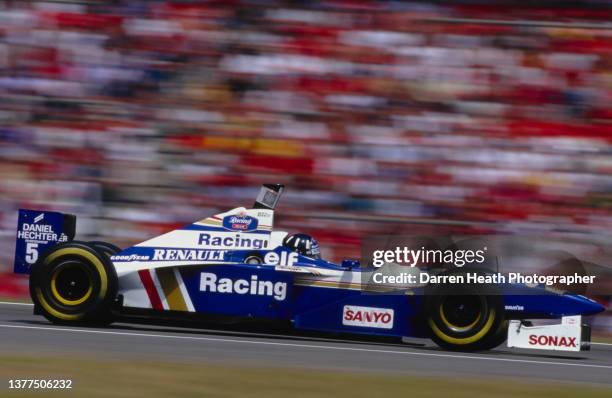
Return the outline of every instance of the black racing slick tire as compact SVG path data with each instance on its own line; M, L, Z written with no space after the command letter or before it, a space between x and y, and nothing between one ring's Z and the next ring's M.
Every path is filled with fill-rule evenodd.
M507 323L504 316L504 305L503 298L494 286L488 285L462 284L460 285L447 285L431 286L426 290L425 305L425 312L431 339L442 348L453 351L463 351L467 352L493 349L505 341L507 333ZM483 272L471 270L451 270L444 273L461 274L468 272Z
M114 255L120 252L121 248L113 244L107 242L99 241L91 241L87 243L92 246L97 250L101 252L109 257Z
M45 316L49 321L59 324L108 324L112 322L111 310L117 296L118 286L118 280L116 272L109 258L91 245L84 242L72 241L54 246L33 266L30 278L30 294L37 312Z

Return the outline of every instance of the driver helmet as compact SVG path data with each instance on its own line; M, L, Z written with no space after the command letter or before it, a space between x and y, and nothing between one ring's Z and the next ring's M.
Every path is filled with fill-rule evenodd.
M306 234L300 233L296 233L298 234L289 235L283 239L283 246L304 256L315 259L321 259L320 252L318 242L311 236Z

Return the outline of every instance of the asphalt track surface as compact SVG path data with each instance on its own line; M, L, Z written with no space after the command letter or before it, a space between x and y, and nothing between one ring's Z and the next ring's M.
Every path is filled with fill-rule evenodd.
M415 375L467 377L477 378L506 377L543 381L591 383L612 387L612 344L594 344L589 352L567 353L500 348L484 353L455 353L443 351L427 340L409 339L403 344L354 341L305 336L269 334L145 324L116 323L106 328L94 328L54 326L41 317L32 315L32 305L1 302L0 307L0 352L6 355L81 355L89 358L162 359L192 363L220 363L234 365L279 367L351 371L374 373L409 373Z

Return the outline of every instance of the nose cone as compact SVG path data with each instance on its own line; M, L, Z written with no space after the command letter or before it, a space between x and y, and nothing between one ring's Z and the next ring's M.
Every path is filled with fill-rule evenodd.
M592 315L597 314L604 311L605 307L597 302L590 299L586 297L579 295L566 295L562 296L567 300L568 306L570 311L574 313L573 315Z
M528 318L536 319L539 318L559 318L565 316L571 316L580 315L585 316L598 314L605 310L604 306L584 296L572 294L561 294L539 289L535 295L534 290L530 288L518 287L523 290L523 294L517 294L517 290L512 291L514 294L505 295L505 306L513 311L511 315L516 316L518 315L513 307L518 307L520 312Z

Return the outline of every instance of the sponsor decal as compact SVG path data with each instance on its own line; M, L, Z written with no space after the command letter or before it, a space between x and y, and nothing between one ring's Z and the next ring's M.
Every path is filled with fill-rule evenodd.
M135 261L145 261L149 260L150 257L147 255L130 254L128 255L115 255L111 256L111 260L114 261L120 261L124 262Z
M555 336L543 335L537 335L533 334L529 336L529 345L534 345L548 347L577 347L576 337Z
M343 314L342 321L343 325L390 329L393 327L394 309L354 306L346 305L343 309Z
M218 278L215 273L202 272L200 275L200 291L204 292L262 296L269 296L278 301L285 301L287 293L287 283L279 281L275 282L267 280L258 280L257 275L251 275L250 280L244 279Z
M17 233L17 239L15 261L14 271L17 273L28 273L31 266L38 261L40 253L44 252L51 244L62 242L66 242L69 238L63 233L59 233L54 230L54 225L51 224L53 217L52 216L49 224L41 223L44 218L45 214L41 213L32 219L32 222L24 221L28 218L27 211L20 211L19 218L19 227ZM63 217L60 213L52 213L58 218ZM57 225L55 229L61 229L61 225Z
M275 252L268 252L264 257L264 263L267 264L285 266L293 266L298 260L298 254L294 252L286 252L284 251L279 254Z
M222 223L223 227L228 230L235 231L247 232L256 230L258 226L258 221L256 218L249 216L245 214L239 214L237 215L233 215L227 216L223 218Z
M226 250L213 250L191 249L154 249L152 261L218 261L224 261Z
M37 262L41 254L54 244L68 241L68 236L62 232L64 217L63 213L53 212L43 212L31 210L20 209L18 214L17 237L15 249L14 273L26 274L30 272L31 266Z
M261 249L267 248L268 244L268 239L264 239L256 237L244 236L237 234L233 236L220 236L209 233L199 233L198 245L203 246L219 248L223 247L232 248L238 248Z
M518 305L507 305L503 308L508 311L524 311L524 306Z
M580 320L581 319L577 316L573 316L569 317L564 317L562 320L562 324L567 325L574 325L579 324Z
M23 223L21 230L18 231L18 238L23 239L37 241L42 241L46 242L51 241L59 241L58 236L53 230L52 225L44 224L34 224Z

